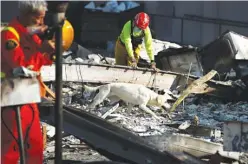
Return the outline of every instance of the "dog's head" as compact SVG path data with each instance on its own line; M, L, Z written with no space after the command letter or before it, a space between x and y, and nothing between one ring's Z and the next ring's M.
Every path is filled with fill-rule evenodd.
M165 110L169 109L171 106L167 101L168 100L173 99L170 95L166 94L162 95L158 95L157 98L157 106L158 106Z

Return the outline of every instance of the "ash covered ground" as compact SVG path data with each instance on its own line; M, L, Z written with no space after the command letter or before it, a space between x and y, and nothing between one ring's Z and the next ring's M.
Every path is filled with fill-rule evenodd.
M248 102L226 102L215 97L191 95L191 96L185 99L184 103L179 105L176 110L171 115L172 120L168 118L166 111L163 111L154 107L150 107L156 114L160 116L161 120L157 120L150 115L135 107L134 107L132 111L128 111L126 106L121 103L111 105L107 100L94 110L87 110L87 105L91 100L92 96L82 94L82 84L68 83L63 87L64 104L78 108L78 110L84 110L100 117L103 117L106 112L112 108L118 107L114 112L107 117L105 119L119 126L129 130L137 135L142 136L160 135L164 133L179 133L178 128L172 127L167 125L174 124L181 124L185 122L193 123L196 115L199 119L199 126L207 126L215 129L218 128L223 132L223 122L232 120L248 122ZM66 160L81 160L87 162L108 160L107 158L102 156L88 147L79 140L72 136L63 137L63 158ZM45 164L53 163L54 151L54 141L49 136L48 139L47 148L45 154ZM223 144L223 135L214 138L209 136L201 137L209 141L221 143ZM65 163L74 163L71 161L65 161ZM242 161L248 161L247 158Z

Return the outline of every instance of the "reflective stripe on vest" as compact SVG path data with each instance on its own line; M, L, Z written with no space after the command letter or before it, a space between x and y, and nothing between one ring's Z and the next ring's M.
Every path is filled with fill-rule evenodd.
M8 26L7 27L3 27L5 28L1 31L9 31L13 33L18 40L19 41L20 41L20 37L18 33L15 29L15 28Z

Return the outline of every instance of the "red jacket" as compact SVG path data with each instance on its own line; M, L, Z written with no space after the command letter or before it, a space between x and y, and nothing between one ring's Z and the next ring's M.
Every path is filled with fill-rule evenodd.
M9 23L8 27L4 28L1 32L1 44L2 48L1 57L1 69L6 75L7 76L11 76L12 72L12 69L19 66L27 66L32 65L34 66L33 70L36 71L40 71L42 65L48 65L52 64L52 60L50 59L50 55L45 55L41 54L38 50L42 42L38 36L36 35L32 35L34 36L29 35L26 29L23 25L21 25L17 19L15 19Z
M22 66L26 67L30 65L33 65L33 71L40 71L41 67L44 65L51 65L52 61L50 55L46 54L41 54L38 49L41 46L42 42L38 36L36 35L32 35L28 34L27 29L22 25L21 25L17 19L15 19L9 23L8 27L5 27L1 32L1 72L3 72L6 76L7 77L11 77L13 68L17 67ZM44 97L46 92L45 89L44 83L42 82L41 77L38 77L39 81L40 79L41 96Z
M4 28L1 32L1 72L5 73L6 77L12 76L12 69L16 67L23 66L27 67L28 66L33 65L33 71L39 71L43 65L48 65L52 64L52 60L50 60L50 55L44 55L39 52L39 48L42 42L38 36L36 35L31 36L27 31L25 27L20 24L17 19L15 19L9 23L8 27ZM21 114L22 128L24 139L24 144L25 148L27 157L27 164L32 164L34 163L39 164L43 164L43 143L40 126L39 117L39 113L37 105L33 103L31 104L22 105L20 110ZM1 121L1 143L1 163L6 164L17 164L19 156L17 143L16 142L9 131L11 131L15 138L17 138L17 131L15 114L11 107L6 107L5 109L1 109L3 118ZM45 89L41 80L39 76L38 78L40 80L41 88L41 96L44 96ZM5 124L2 124L4 120Z

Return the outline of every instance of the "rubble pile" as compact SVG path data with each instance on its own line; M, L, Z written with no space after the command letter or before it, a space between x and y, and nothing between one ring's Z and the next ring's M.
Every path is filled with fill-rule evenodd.
M63 151L63 159L67 159L62 161L65 163L76 163L76 161L92 162L93 161L109 161L107 158L101 155L97 152L88 147L87 145L83 143L78 139L71 135L70 136L64 137L62 140L63 147L62 145ZM44 164L52 164L54 163L55 151L55 141L51 138L49 138L49 142L47 143L47 147L44 154ZM54 127L47 125L47 128L54 128Z
M167 112L156 108L155 106L150 108L160 115L161 120L157 120L152 117L148 114L144 112L136 107L134 107L132 111L128 111L126 106L125 106L120 103L118 108L111 114L106 118L108 121L120 124L122 126L142 136L145 135L152 135L161 134L165 131L171 129L165 124L174 123L182 123L188 120L190 121L194 119L194 116L198 116L199 120L199 125L211 127L218 127L222 128L223 121L233 120L248 122L248 102L224 102L215 98L206 96L202 97L196 96L192 96L187 98L186 97L184 104L180 104L177 108L177 110L171 114L171 120L166 116ZM69 105L79 109L80 110L84 110L100 117L104 115L107 111L116 106L116 104L112 105L106 101L97 108L93 110L87 110L87 104L92 100L93 96L91 95L82 94L81 89L81 84L69 83L67 87L63 88L64 100L65 105Z
M145 113L137 107L133 107L130 111L127 107L124 102L112 103L106 100L94 109L88 110L88 105L92 100L95 95L88 95L83 92L82 85L81 83L65 83L63 89L63 101L64 105L71 106L78 109L79 111L83 110L102 118L135 134L144 138L154 136L162 136L171 135L171 134L180 136L182 134L189 137L196 138L223 146L223 136L224 122L229 121L235 121L248 122L248 103L240 101L232 102L205 95L190 95L178 106L174 112L168 114L168 111L162 110L155 107L150 107L160 118L160 120L155 119L149 114ZM109 160L89 148L78 139L70 135L63 138L63 153L65 159L90 161ZM78 63L101 64L107 64L114 65L115 61L114 58L103 56L94 52L94 53L77 44L78 47L76 51L70 51L63 54L63 59L65 63ZM156 40L153 40L154 48L154 54L156 55L161 51L170 48L178 49L183 47L173 43ZM54 142L53 138L55 133L54 130L49 130L47 134L49 140L45 155L47 164L54 156ZM141 52L141 58L149 63L145 50ZM242 154L238 155L246 164L248 155ZM187 72L192 69L190 64L190 69L184 68L183 70ZM196 54L190 54L189 56L193 56ZM200 129L197 133L195 129ZM175 103L172 100L171 104ZM177 67L175 63L175 69ZM196 146L198 141L196 141ZM187 61L186 64L188 66Z
M171 119L168 118L167 111L163 111L155 107L150 108L162 119L158 120L134 106L131 112L127 108L122 102L116 104L112 104L106 100L95 109L93 110L88 110L87 106L95 95L87 95L86 93L82 93L82 84L74 83L65 83L63 89L64 105L71 106L76 108L79 110L84 110L100 117L104 118L108 121L128 130L139 136L152 136L161 135L165 133L181 133L180 128L171 126L169 125L177 124L182 126L186 126L183 124L193 124L195 117L198 116L198 126L201 126L219 130L220 135L210 136L194 136L205 140L223 144L223 122L225 121L232 120L248 122L248 102L225 102L222 100L207 96L201 96L193 95L185 99L185 101L177 107L176 111L170 114ZM63 139L63 149L65 153L64 159L81 160L107 160L106 158L100 155L86 146L81 144L80 140L72 136L68 136ZM46 151L46 160L49 161L54 155L54 139L48 143ZM110 113L106 118L106 112L114 108L116 108L113 113ZM53 130L53 135L48 135L50 140L54 137L55 131ZM49 147L53 147L52 151L49 151ZM192 136L194 135L190 134L188 135ZM66 154L71 154L67 156ZM49 129L47 133L49 133Z

